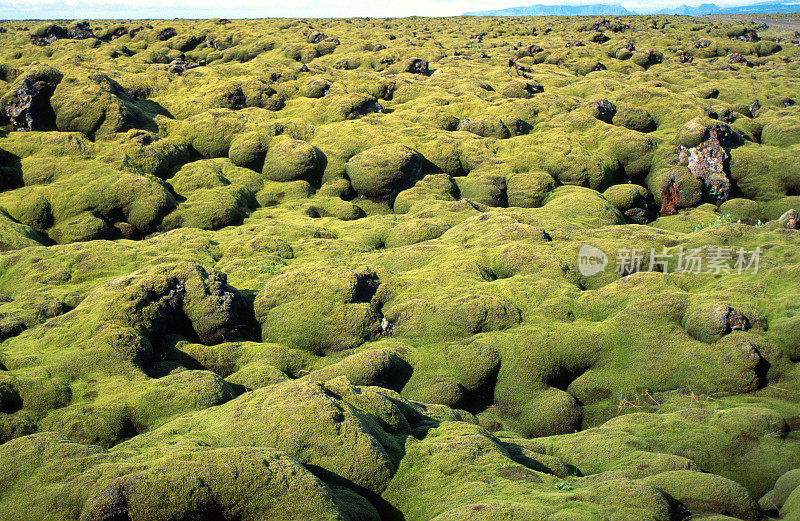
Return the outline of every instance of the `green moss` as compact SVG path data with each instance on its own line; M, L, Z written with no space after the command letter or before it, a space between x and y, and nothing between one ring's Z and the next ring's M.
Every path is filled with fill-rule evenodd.
M482 137L490 137L498 139L507 139L513 135L501 118L494 116L488 116L484 117L464 119L458 124L458 131L467 131Z
M720 477L693 471L673 471L659 474L645 479L645 482L661 490L680 502L694 513L719 513L744 520L761 520L762 514L757 502L753 499L745 489L736 483Z
M321 173L323 165L323 159L319 150L306 142L280 136L271 142L264 161L263 173L269 180L283 182L301 180L311 180Z
M318 353L353 348L380 334L379 316L370 301L378 280L370 271L356 272L342 268L331 268L312 270L304 268L282 274L270 280L258 294L255 303L255 317L262 325L262 338L266 341L280 341L292 347Z
M266 154L272 137L262 132L257 131L253 131L237 135L232 141L229 149L228 156L235 165L261 171Z
M779 477L775 483L774 487L759 500L760 507L767 513L774 516L776 512L780 513L781 509L788 499L800 485L800 469L792 469Z
M0 210L0 242L0 250L6 251L30 246L34 246L42 244L46 242L44 238L32 228L14 221L9 215Z
M379 145L354 156L347 162L346 171L354 190L361 195L373 200L389 202L393 202L398 193L414 184L422 176L422 158L418 152L406 146L405 145Z
M475 202L489 206L508 206L508 200L506 180L503 176L477 172L477 171L468 176L456 178L455 181L462 197Z
M795 117L788 116L775 119L765 124L761 133L761 140L764 145L786 147L800 143L800 121Z
M504 96L510 98L515 98L528 99L532 97L536 94L543 91L543 87L537 83L520 80L513 80L506 84L500 89L500 93Z
M48 231L50 237L57 243L64 243L105 239L110 239L115 237L116 231L105 221L89 212L85 212L60 222Z

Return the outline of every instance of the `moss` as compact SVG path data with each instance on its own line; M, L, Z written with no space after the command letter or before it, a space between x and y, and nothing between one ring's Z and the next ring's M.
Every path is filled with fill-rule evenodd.
M506 84L500 89L500 93L504 96L510 98L515 98L528 99L543 91L543 87L537 83L520 80L513 80Z
M245 127L245 122L234 111L227 109L216 109L188 119L184 128L184 135L194 149L206 158L227 157L234 136L242 132Z
M762 514L757 502L753 499L745 489L736 483L717 476L691 471L673 471L659 474L645 479L646 483L656 487L680 502L693 513L719 513L744 520L761 520Z
M369 271L356 272L342 268L330 268L314 270L303 268L282 274L270 280L257 295L255 302L255 317L262 325L262 338L266 341L280 341L292 347L318 353L353 348L372 338L378 337L380 331L379 316L370 302L378 283L377 277Z
M513 135L501 118L494 116L485 116L487 117L463 119L458 126L458 131L467 131L482 137L490 137L498 139L507 139Z
M764 148L757 145L745 145L731 151L730 167L731 179L735 181L744 196L757 201L766 201L794 193L800 181L800 163L793 154L784 152L779 148L770 148L768 161L763 154Z
M391 145L379 145L354 156L347 163L346 170L354 190L361 195L373 200L392 203L398 193L414 184L422 176L422 157L418 152L406 146L393 144Z
M662 491L655 487L638 481L634 481L623 478L613 478L599 482L594 486L591 493L594 499L598 501L640 510L641 515L664 520L669 519L673 514L673 510L667 497Z
M787 116L775 119L765 124L761 133L761 142L765 145L786 147L800 143L800 122L796 117Z
M384 348L364 351L347 357L340 361L313 372L308 377L313 380L325 382L344 375L353 385L368 386L379 386L400 391L406 383L412 372L412 357L409 349L402 346L398 348Z
M780 476L775 483L774 487L759 500L760 507L769 515L773 517L776 512L780 513L781 509L788 499L800 485L800 469L792 469Z
M385 240L385 246L389 248L409 245L438 238L450 228L449 224L435 220L429 220L416 219L403 222L391 229Z
M229 149L228 156L233 163L238 166L250 168L254 170L261 171L266 154L272 137L262 132L256 131L251 131L236 136L232 141Z
M157 427L177 415L190 411L201 410L222 404L234 398L235 394L232 387L225 381L215 374L208 371L183 371L155 380L138 398L131 406L128 416L138 431L148 430Z
M321 20L92 22L104 40L67 40L34 46L23 24L1 23L0 99L18 100L23 74L56 91L54 112L31 130L0 135L0 204L10 248L0 259L0 518L98 519L126 509L130 518L475 519L616 519L741 518L726 502L742 490L717 478L737 481L757 498L798 461L796 233L776 223L752 227L798 206L796 146L791 139L796 48L727 39L730 23L657 16L602 20L505 18L501 25L480 17L443 18ZM711 205L701 181L679 163L678 147L700 143L710 130L729 131L731 200ZM675 270L680 251L761 247L759 273L691 273ZM583 275L578 251L589 244L609 256L603 273ZM751 327L736 330L713 311L721 303L745 315ZM290 142L316 155L311 167L279 147ZM641 273L622 265L626 247L642 251ZM686 491L671 472L688 470L704 477ZM600 120L589 105L607 99L617 112ZM288 180L272 181L267 169L288 162ZM726 213L744 221L693 229ZM92 236L94 225L113 239L53 244ZM668 266L645 272L661 251L671 256ZM730 53L741 53L754 67L730 64ZM708 489L727 499L698 504ZM664 489L647 482L666 473ZM647 224L665 201L667 214ZM55 430L74 442L40 433Z
M477 333L500 330L515 326L521 321L520 311L510 302L504 299L489 295L472 294L454 298L440 298L433 300L412 299L395 305L385 311L385 317L393 326L396 334L404 336L431 336L448 338L470 336Z
M123 146L124 153L123 166L133 172L165 178L171 171L189 160L189 145L181 140L168 138L164 139L159 139L152 134L140 131L129 131L126 142Z
M69 76L60 82L51 99L56 125L59 130L80 132L89 138L102 137L131 128L141 128L152 127L152 114L144 111L125 93L123 88L115 81L103 74L95 74L88 77Z
M556 184L554 179L548 174L544 172L532 172L528 173L521 173L511 174L506 177L506 188L509 207L518 207L535 208L541 206L548 195L554 189Z
M650 173L647 178L647 185L657 204L663 204L665 194L677 193L674 203L676 209L691 207L697 205L701 202L703 195L703 185L701 180L693 175L688 168L681 166L673 166L675 167L661 169Z
M383 105L380 104L375 97L365 94L354 93L354 94L325 96L327 107L325 113L325 119L330 122L335 122L360 118L368 114L383 112Z
M279 182L265 182L262 189L256 194L256 198L259 204L264 207L274 206L286 202L293 202L310 197L313 192L313 189L308 181L302 180L297 181L277 183Z
M172 518L215 515L238 515L250 520L264 515L277 519L307 518L344 520L349 519L341 510L335 493L294 459L274 449L245 447L211 448L195 442L160 451L159 458L150 460L132 455L122 458L99 449L77 444L51 434L17 440L11 449L17 449L13 455L4 450L3 458L29 465L28 474L4 476L7 488L23 487L30 482L57 483L60 477L88 470L91 476L81 477L69 485L62 485L47 493L43 491L28 499L18 499L13 507L22 508L36 517L50 510L65 518L94 520L106 517L108 512L121 513L130 517L168 516ZM83 458L84 464L54 471L48 468L46 461L59 457ZM235 480L246 484L249 491L257 490L262 492L254 495L232 485ZM172 498L166 510L160 498L168 496ZM42 507L41 502L54 503Z
M453 201L456 196L460 194L458 187L451 176L444 174L429 174L419 181L413 187L398 193L395 199L393 208L396 213L406 213L410 211L415 204L432 200Z
M533 394L523 410L519 411L516 419L512 413L510 422L516 431L528 437L535 437L573 433L580 428L583 413L580 405L573 396L566 392L556 388L550 388Z
M647 190L642 186L631 184L615 185L608 188L603 195L611 204L621 212L624 212L632 208L646 208L646 204Z
M14 413L0 413L0 443L5 443L13 439L28 435L34 433L39 428L35 418L27 411L22 410Z
M6 70L4 81L11 83L10 88L0 96L0 104L3 108L3 120L12 120L14 124L30 130L52 130L55 126L55 115L49 101L57 87L63 78L63 74L57 69L47 65L33 64L24 71ZM15 118L12 108L15 104L19 106L18 113Z
M48 231L49 235L56 243L64 243L114 238L117 233L107 222L89 212L85 212L81 214L60 222Z
M47 242L42 236L32 228L14 221L7 213L0 211L0 231L0 250L6 251L31 246L40 245Z
M796 488L787 499L780 511L780 515L782 519L793 521L800 518L800 494L798 491L800 488Z
M456 179L457 186L462 197L475 202L489 206L508 206L507 186L505 177L498 175L484 174L476 172L466 177L461 177Z
M167 424L139 440L133 440L127 444L128 448L178 441L190 432L185 429L192 429L189 439L212 441L215 446L262 447L274 447L284 451L305 465L313 466L321 475L336 479L334 474L375 493L383 492L396 467L395 459L403 448L398 439L382 430L379 423L356 406L351 405L336 395L337 387L306 381L291 381L256 390L224 405ZM390 406L387 397L376 397L384 407ZM215 428L202 427L198 430L192 426L210 425L208 421L213 422ZM242 424L242 417L249 419ZM303 447L315 447L309 451ZM346 454L341 450L347 446Z
M329 80L317 78L312 80L303 86L300 91L303 96L311 98L320 98L325 96L331 87L332 84Z
M284 372L270 364L262 362L253 362L248 364L244 367L228 376L225 380L234 387L239 386L248 391L270 386L290 379Z
M282 182L299 180L303 179L311 180L321 173L323 166L323 158L320 151L315 147L303 141L284 137L280 137L271 142L264 161L263 173L269 180Z
M164 217L161 226L168 230L180 227L190 227L215 230L228 226L240 224L256 204L253 192L246 188L233 185L213 188L199 188L193 191L177 209Z
M719 208L720 213L724 215L729 214L734 221L756 222L763 219L763 213L760 205L755 201L742 198L734 198L724 202Z

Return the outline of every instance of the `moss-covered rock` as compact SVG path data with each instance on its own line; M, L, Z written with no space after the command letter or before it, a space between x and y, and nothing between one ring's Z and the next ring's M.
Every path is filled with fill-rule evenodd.
M358 272L342 268L315 269L303 268L282 274L270 280L255 297L255 317L262 325L262 338L266 341L278 341L294 347L318 353L353 348L380 334L380 317L371 301L380 282L377 276L370 270Z
M392 203L399 192L413 185L422 176L422 156L414 150L406 146L394 145L379 145L354 156L347 163L346 170L354 190L359 194L372 200Z
M282 182L302 180L312 180L320 173L323 165L323 156L317 148L303 141L293 139L286 137L280 137L273 140L270 144L264 160L263 173L269 180Z
M544 172L531 172L527 173L517 173L506 176L506 187L508 206L515 207L535 208L541 206L551 191L555 188L556 184L555 180L548 174Z
M644 482L657 488L678 501L691 511L698 514L707 513L718 513L744 520L757 520L762 518L762 513L758 504L743 487L732 481L716 476L687 470L666 472L645 479Z

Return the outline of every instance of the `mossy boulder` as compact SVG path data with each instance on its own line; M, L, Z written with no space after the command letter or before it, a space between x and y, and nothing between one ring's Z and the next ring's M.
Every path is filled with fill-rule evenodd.
M55 121L58 130L80 132L91 139L107 136L127 129L153 127L152 119L153 115L142 110L126 93L120 84L104 74L95 74L88 77L68 76L61 81L52 96L50 102L56 117Z
M679 502L694 514L715 513L726 515L746 521L759 521L762 517L762 512L758 504L750 495L746 489L737 483L719 476L688 470L662 472L642 481L664 492Z
M310 373L309 378L316 381L328 381L345 375L353 385L368 386L379 386L400 391L411 376L413 369L413 357L410 349L403 347L394 348L389 347L365 351L351 355L336 363Z
M138 130L131 130L126 136L126 140L121 147L124 154L123 167L133 172L164 178L170 174L171 170L189 161L190 157L189 144L180 139L168 138L160 138L149 132Z
M545 172L525 172L506 175L506 188L508 207L515 207L534 208L542 206L549 193L556 187L556 182L550 175Z
M376 275L368 270L359 272L341 268L301 268L284 273L273 278L258 292L254 303L256 319L261 323L263 340L282 343L291 347L307 350L317 353L353 348L372 338L376 338L381 332L379 315L371 302L380 282Z
M256 195L256 199L261 207L269 207L278 205L284 203L296 203L303 199L309 198L315 191L308 181L301 180L289 182L265 182L262 188Z
M225 185L217 187L194 189L183 202L172 212L163 218L161 227L166 230L170 230L181 227L186 227L216 230L229 226L241 224L245 218L255 207L256 200L253 192L245 187L233 185Z
M385 311L385 317L393 326L396 335L449 338L468 337L477 333L507 329L520 323L522 319L520 310L506 299L490 295L472 294L456 297L439 297L434 300L418 299L410 299L392 306Z
M300 88L300 93L304 96L310 98L321 98L326 95L332 86L332 82L326 79L317 78L312 80Z
M465 177L459 177L455 179L461 197L471 201L493 207L503 207L508 206L508 199L506 178L501 175L496 175L486 172L480 172L476 171Z
M518 417L512 420L515 430L529 437L537 437L573 433L580 429L583 413L582 409L578 401L571 394L556 388L549 388L536 393L532 396L531 400L520 413Z
M411 188L403 191L398 194L394 202L393 210L399 214L408 212L416 203L424 203L431 200L452 201L460 194L458 187L451 176L446 174L429 174L419 181Z
M48 231L49 236L56 242L63 244L74 242L107 239L113 239L118 233L109 223L89 212L84 212L60 222Z
M52 130L55 126L55 115L50 104L50 99L64 75L58 70L49 66L36 64L21 72L7 71L4 81L12 82L9 89L0 97L0 106L2 110L1 119L9 123L14 127L26 130Z
M773 517L779 515L783 506L789 498L800 486L800 469L792 469L780 476L775 483L773 488L759 500L759 504L765 513Z
M263 163L272 138L271 136L259 131L252 131L237 135L232 141L228 153L228 157L235 165L250 168L257 171L261 171L263 167Z
M787 147L800 143L800 118L789 116L785 116L774 120L764 125L761 134L761 140L763 144L772 146Z
M87 296L84 304L98 307L109 323L131 328L146 337L162 334L170 330L207 343L219 343L227 336L235 336L237 330L246 326L244 301L238 292L227 284L227 278L224 273L192 263L183 263L162 265L112 280Z
M506 139L511 137L512 133L500 117L494 116L484 116L486 117L464 119L459 124L457 130L470 132L482 137L489 137L499 139Z
M646 208L647 189L639 185L631 184L620 184L609 187L602 195L616 208L623 213L633 208Z
M699 308L688 316L686 320L687 332L696 339L708 343L712 343L733 330L745 331L751 327L750 322L746 316L725 304L718 303Z
M422 175L422 156L410 147L397 144L387 144L374 147L354 156L347 162L346 171L354 190L360 195L375 201L392 203L399 192L414 185Z
M263 173L268 180L283 182L302 180L312 180L320 173L323 166L323 155L317 148L303 141L281 136L273 140L270 144L264 160Z
M131 405L128 416L138 431L148 430L157 427L177 415L192 411L201 410L222 404L234 398L236 394L231 386L219 376L209 371L196 371L188 370L179 372L155 380L138 398L135 403Z
M352 521L352 512L359 507L368 520L378 519L373 508L365 501L332 488L311 473L295 459L276 449L249 447L205 447L196 442L169 448L156 459L145 454L121 456L96 447L75 443L54 433L44 433L16 439L0 451L5 469L19 465L28 469L27 473L7 473L2 476L4 489L15 494L13 503L3 505L2 515L9 519L21 519L12 509L25 509L26 517L41 518L54 513L62 519L101 520L112 515L131 519L161 517L168 519L195 518L215 516L236 516L244 520L266 518ZM75 467L54 472L48 463L59 458L82 459L85 463L81 468L92 475L83 477ZM48 490L26 495L18 493L34 482L49 484ZM65 474L74 477L68 484L62 483ZM168 507L162 500L169 497ZM236 483L248 485L242 489Z
M500 93L507 98L512 98L529 99L536 94L543 92L544 88L539 84L534 82L519 80L512 80L500 88Z
M0 250L6 251L30 246L41 245L48 241L34 229L30 227L15 221L4 211L0 211Z
M418 243L439 238L443 234L452 227L449 224L435 219L413 219L401 223L391 229L392 230L387 234L384 245L388 248L404 246Z

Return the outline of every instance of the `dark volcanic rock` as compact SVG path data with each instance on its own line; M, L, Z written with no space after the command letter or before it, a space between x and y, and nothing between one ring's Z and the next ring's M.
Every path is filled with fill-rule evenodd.
M59 39L63 39L68 37L68 33L64 28L54 24L52 24L41 30L39 30L30 35L32 44L39 46L45 46Z
M54 69L48 68L43 70L41 74L33 73L22 79L20 85L11 96L5 98L5 104L1 110L2 119L14 129L19 130L39 130L44 129L52 125L54 117L49 101L58 83L62 77L61 73Z
M743 65L747 67L751 67L752 65L741 53L735 52L729 55L730 62L733 64L739 64Z
M408 72L414 74L424 75L426 76L430 74L429 67L429 62L425 60L414 58L409 64L405 72Z
M605 99L595 101L590 106L595 109L597 118L607 123L610 123L617 111L616 105Z
M68 34L69 38L78 40L85 39L94 38L95 36L90 26L90 23L86 21L75 23L70 29Z
M157 34L156 38L160 41L165 41L170 39L177 35L177 31L173 28L169 27L162 30Z

